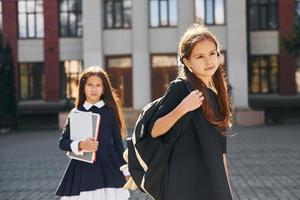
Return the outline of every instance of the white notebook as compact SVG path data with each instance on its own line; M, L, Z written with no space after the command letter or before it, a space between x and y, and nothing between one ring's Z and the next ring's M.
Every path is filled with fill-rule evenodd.
M100 122L100 116L101 115L90 112L86 112L77 111L70 113L70 139L73 140L84 140L87 138L92 137L96 138L98 137L98 133ZM67 154L70 158L83 161L86 162L93 163L95 160L96 156L94 152L86 152L85 151L83 155L76 155L76 154L72 152L68 152Z

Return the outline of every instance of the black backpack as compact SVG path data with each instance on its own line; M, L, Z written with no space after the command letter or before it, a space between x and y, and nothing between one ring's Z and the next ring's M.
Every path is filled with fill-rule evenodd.
M176 141L190 120L192 112L187 113L179 120L175 124L167 133L162 136L156 138L152 138L149 128L149 124L152 118L162 103L163 97L162 97L145 106L142 110L136 123L132 137L127 139L128 167L131 177L138 188L142 191L147 193L154 199L163 199L165 176L167 169L169 158ZM185 80L181 79L185 84L188 93L192 92L192 86Z

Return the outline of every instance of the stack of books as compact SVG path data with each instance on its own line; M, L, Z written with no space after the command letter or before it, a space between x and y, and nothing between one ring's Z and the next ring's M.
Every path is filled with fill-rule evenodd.
M98 138L98 134L100 122L100 116L101 115L90 112L75 111L70 114L70 139L74 141L77 140L82 141L88 138L92 137L96 139ZM96 159L96 153L94 152L84 152L83 155L77 155L73 152L67 152L68 157L78 160L90 163L93 163Z

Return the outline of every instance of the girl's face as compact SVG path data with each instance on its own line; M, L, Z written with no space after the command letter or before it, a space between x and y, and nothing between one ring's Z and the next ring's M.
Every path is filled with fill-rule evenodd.
M96 103L100 100L103 93L103 82L101 78L95 75L93 75L88 78L85 84L84 91L86 99L86 101L87 101L92 104Z
M207 39L204 40L199 42L198 42L193 49L189 58L184 60L184 61L187 66L197 77L202 79L205 82L209 81L214 74L218 68L219 64L219 61L217 52L217 48L214 42L211 41Z

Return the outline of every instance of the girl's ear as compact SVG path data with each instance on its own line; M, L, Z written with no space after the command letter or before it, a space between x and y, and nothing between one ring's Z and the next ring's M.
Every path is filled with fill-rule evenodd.
M224 55L220 54L220 56L218 56L218 65L220 65L224 64Z
M190 61L188 59L184 58L183 59L184 64L189 70L189 71L193 72L191 67L190 66Z

